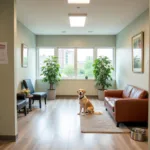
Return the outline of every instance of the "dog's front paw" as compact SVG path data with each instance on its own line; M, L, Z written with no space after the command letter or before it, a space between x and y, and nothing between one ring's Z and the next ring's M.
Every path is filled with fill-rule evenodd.
M85 114L87 113L82 113L83 116L87 115Z

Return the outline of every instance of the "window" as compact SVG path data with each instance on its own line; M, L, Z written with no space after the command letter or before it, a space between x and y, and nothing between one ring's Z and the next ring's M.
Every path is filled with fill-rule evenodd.
M58 48L58 56L60 67L60 71L62 78L75 78L75 74L74 61L74 51L76 50L72 49L64 49L60 48L59 50Z
M60 72L63 80L64 79L85 79L86 76L88 76L88 79L92 79L94 78L93 71L93 63L94 59L99 57L100 56L107 56L111 61L113 66L115 66L114 53L114 49L112 48L98 48L94 50L94 48L58 48L57 50L56 48L56 52L58 59L58 61L60 65ZM55 49L53 48L39 48L38 55L38 74L40 78L41 76L40 77L41 72L41 68L44 64L44 60L49 56L53 56L55 55ZM113 77L115 78L115 72L112 73Z
M44 61L47 57L52 56L54 56L54 48L40 48L39 51L39 77L41 73L41 69L43 65L44 67Z
M93 66L92 68L93 60L93 49L77 49L77 77L80 78L85 78L85 76L88 76L88 78L93 78Z
M115 66L114 62L115 64L114 59L114 49L112 48L98 48L97 51L97 58L100 56L107 56L111 61L112 66L115 67ZM112 77L115 78L115 71L112 72Z
M102 47L102 49L100 48L98 49L97 50L97 58L100 56L106 56L111 60L112 66L114 62L113 61L113 49L111 48L107 48L103 49Z

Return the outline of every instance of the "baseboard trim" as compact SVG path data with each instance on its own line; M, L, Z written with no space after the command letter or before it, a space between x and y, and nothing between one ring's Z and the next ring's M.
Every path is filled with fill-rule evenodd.
M77 98L78 100L78 95L57 95L56 98ZM98 100L98 96L96 95L85 95L89 98L97 98Z
M17 135L12 136L14 135L0 135L0 140L7 141L13 141L13 142L17 141L18 137L18 133Z

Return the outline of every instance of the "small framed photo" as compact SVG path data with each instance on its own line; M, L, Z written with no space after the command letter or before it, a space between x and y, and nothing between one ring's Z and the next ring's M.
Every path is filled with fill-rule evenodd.
M26 68L27 66L28 68L28 47L24 44L22 42L21 47L21 63L22 67Z
M144 71L144 32L142 32L132 37L132 71L136 73L143 73Z

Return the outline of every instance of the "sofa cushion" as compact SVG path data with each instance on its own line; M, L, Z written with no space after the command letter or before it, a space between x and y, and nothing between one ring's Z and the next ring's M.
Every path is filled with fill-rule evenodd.
M136 87L133 87L132 92L131 90L130 98L136 98L141 99L146 98L147 94L147 91L144 90Z
M106 107L107 105L111 110L112 108L113 113L114 111L115 102L119 99L121 98L117 98L113 97L114 98L110 97L105 97L105 103L104 101Z
M126 98L130 97L130 94L133 88L133 86L131 85L127 85L123 91L123 96L121 97Z

